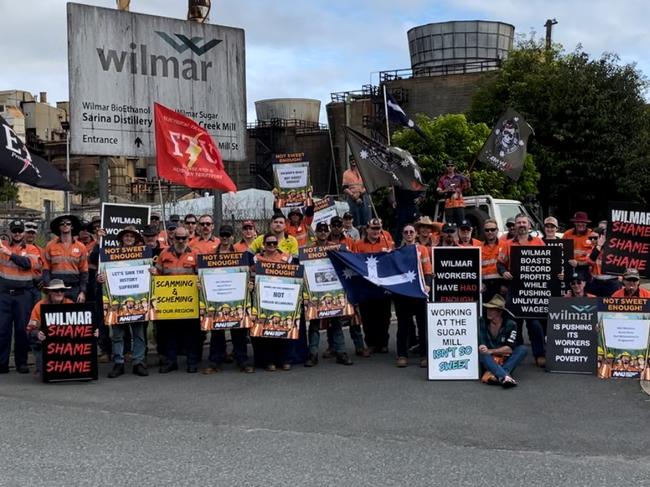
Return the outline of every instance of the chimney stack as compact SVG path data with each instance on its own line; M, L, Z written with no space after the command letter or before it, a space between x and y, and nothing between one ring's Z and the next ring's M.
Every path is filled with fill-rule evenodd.
M47 103L47 92L40 92L39 97L40 104L41 103Z

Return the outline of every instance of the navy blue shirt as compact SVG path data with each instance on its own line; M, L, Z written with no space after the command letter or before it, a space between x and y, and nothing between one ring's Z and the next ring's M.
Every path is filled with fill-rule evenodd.
M484 345L489 349L497 349L504 346L508 346L514 350L517 339L517 327L514 321L504 317L497 336L492 336L489 331L489 322L482 317L481 316L479 323L479 344Z

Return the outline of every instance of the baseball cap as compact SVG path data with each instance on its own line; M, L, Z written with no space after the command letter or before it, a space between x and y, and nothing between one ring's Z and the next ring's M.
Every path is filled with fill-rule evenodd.
M458 226L461 229L467 228L471 229L473 228L471 223L468 220L464 219L463 219Z
M515 218L511 217L506 220L506 227L513 226L517 223L516 222Z
M142 235L148 237L156 236L158 235L158 231L152 226L150 225L146 225L148 226L145 226L142 232Z
M574 273L571 275L570 282L578 281L585 282L585 277L578 273Z
M634 268L629 268L627 269L626 269L623 275L623 279L626 280L640 280L640 275L638 270Z
M179 222L181 218L180 217L178 214L172 214L170 217L170 221L177 222Z
M377 218L372 218L368 223L368 227L371 228L380 228L382 227L382 223L381 219Z
M31 232L35 233L38 231L38 227L37 223L33 222L25 222L24 226L26 232Z
M174 230L179 227L178 222L179 221L170 221L166 223L166 228L169 230Z
M333 216L330 221L330 225L341 225L343 224L343 220L342 218L338 216Z
M353 219L353 215L349 212L345 212L342 218L345 219Z
M445 166L449 167L450 166L455 166L455 162L451 159L447 159L446 163L445 161Z
M551 224L555 226L556 227L558 227L558 221L555 217L549 216L544 220L544 224Z
M14 230L23 231L26 229L22 220L15 220L10 223L10 231L16 231Z
M445 223L442 228L442 232L445 233L455 233L457 229L456 225L452 223Z
M232 226L230 225L223 225L220 227L219 234L220 236L224 235L228 235L232 236L234 234L234 230Z
M323 230L329 231L329 225L325 222L318 222L315 227L316 231Z

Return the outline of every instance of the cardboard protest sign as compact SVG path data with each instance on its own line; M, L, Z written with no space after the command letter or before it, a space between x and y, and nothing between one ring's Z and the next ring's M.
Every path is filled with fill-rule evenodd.
M198 277L195 275L169 275L167 276L153 276L152 288L151 311L151 319L156 320L183 319L191 319L198 318L199 314L199 308Z
M575 269L569 264L569 260L573 259L574 255L574 241L571 239L543 239L546 245L550 247L557 247L561 249L561 253L563 266L564 279L561 283L562 294L570 288L570 281Z
M599 361L598 376L603 379L612 378L640 378L644 380L650 380L650 369L648 362L650 351L650 298L601 298L599 305Z
M598 298L573 298L551 297L549 307L547 333L546 356L546 370L552 372L596 374L597 369L597 353L598 333L597 329L598 313Z
M642 277L650 277L650 213L647 206L629 203L610 203L606 243L603 249L602 262L602 272L606 274L622 275L627 268L636 268Z
M432 247L433 279L432 291L433 295L433 302L481 302L481 258L480 247Z
M517 318L547 318L549 300L553 296L561 296L561 282L558 277L562 270L562 256L560 247L534 246L521 246L513 245L510 250L510 272L514 277L509 290L507 307Z
M305 299L304 304L306 320L310 320L354 315L354 306L348 302L346 294L327 253L328 250L338 251L346 247L338 244L326 246L301 248L299 258L304 267L305 281Z
M305 153L295 153L291 154L274 154L274 161L278 162L273 164L274 184L273 193L276 199L276 206L282 208L303 207L312 205L312 193L313 189L311 183L309 162L305 161Z
M334 199L330 196L327 197L315 202L314 205L314 214L313 219L311 227L314 232L317 224L323 222L329 225L332 218L338 215L335 204Z
M201 284L199 311L199 317L201 321L201 328L206 331L235 328L246 328L252 326L252 321L250 317L251 309L250 293L248 287L252 262L252 254L248 252L236 252L237 253L202 254L198 255L198 273Z
M461 380L466 379L475 380L479 378L478 339L478 308L477 303L429 303L427 308L428 324L428 380Z
M255 269L255 290L253 298L252 318L254 324L250 331L250 336L259 337L297 339L299 335L299 330L303 284L303 269L301 265L270 262L257 262Z
M94 303L52 305L44 304L41 309L41 330L47 336L42 345L42 359L43 364L42 377L43 382L50 382L84 380L97 380L98 376L96 326L93 319L94 309Z
M103 288L103 303L104 323L109 326L150 320L150 308L151 276L149 270L152 265L151 249L145 246L135 246L133 247L118 247L101 249L100 255L103 262L102 271L106 278Z
M102 203L101 216L101 228L105 230L107 235L101 239L100 246L104 248L118 247L117 234L127 226L135 226L140 231L149 224L151 207L145 205Z

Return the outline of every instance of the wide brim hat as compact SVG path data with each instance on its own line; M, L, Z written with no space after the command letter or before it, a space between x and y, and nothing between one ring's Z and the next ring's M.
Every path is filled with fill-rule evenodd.
M427 226L432 228L436 228L436 223L432 221L430 217L426 216L422 216L416 221L414 225L416 229L421 226Z
M122 242L122 238L128 233L130 233L134 235L136 240L136 244L143 244L144 240L142 236L135 226L128 226L123 229L117 234L116 238L120 243Z
M64 280L58 279L52 279L49 285L48 286L44 286L43 289L47 291L60 290L67 290L71 289L71 287L67 287L63 281Z
M510 311L506 309L506 302L504 298L499 294L495 294L489 302L483 304L484 307L490 309L499 309L508 313L512 315Z
M591 221L588 217L587 213L582 211L579 211L574 214L574 217L570 219L571 222L576 223L591 223Z
M60 236L60 222L64 220L70 220L72 223L72 234L77 236L81 228L81 223L78 217L71 215L61 215L52 220L50 224L50 229L53 234Z

